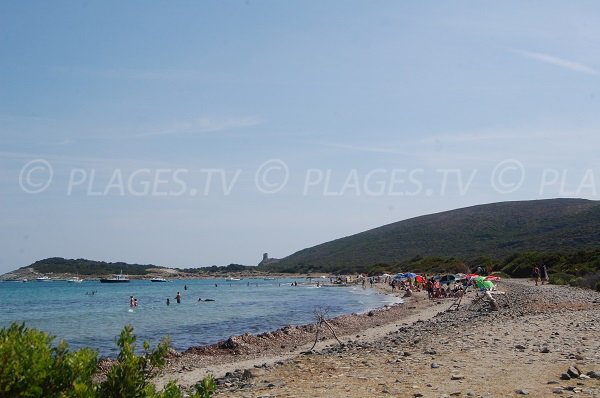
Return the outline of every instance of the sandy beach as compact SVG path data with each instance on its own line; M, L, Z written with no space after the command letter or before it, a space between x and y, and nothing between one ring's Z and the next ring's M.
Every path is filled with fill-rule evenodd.
M355 397L378 396L413 397L500 397L525 395L536 396L600 396L600 294L593 291L552 285L536 286L525 280L511 280L500 283L500 289L507 293L507 299L500 299L501 308L496 313L480 302L472 304L475 293L467 295L458 311L447 311L454 299L427 300L425 292L418 292L404 303L380 309L367 314L353 314L329 320L343 344L339 344L330 333L325 332L313 351L307 352L314 343L315 325L291 327L255 336L248 333L208 347L193 347L183 353L172 356L166 369L156 380L157 384L173 379L187 388L209 373L216 375L219 386L217 397L307 397L326 396Z

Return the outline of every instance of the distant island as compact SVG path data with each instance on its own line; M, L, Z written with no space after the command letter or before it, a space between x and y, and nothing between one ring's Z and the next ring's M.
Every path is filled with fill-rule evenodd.
M50 275L54 278L68 277L77 275L84 278L93 279L121 273L137 279L149 279L154 277L173 278L192 278L229 275L238 273L253 274L263 274L267 271L260 270L255 266L248 266L237 264L230 264L226 266L216 266L193 268L170 268L149 264L131 264L123 262L108 262L83 259L68 259L60 257L53 257L37 261L31 264L0 276L0 280L17 280L28 279L42 275Z
M340 274L412 271L424 273L467 273L481 267L515 277L529 277L533 265L546 264L555 283L566 283L590 287L600 286L600 202L581 199L552 199L528 201L502 202L475 206L408 219L301 250L283 259L270 258L266 252L257 266L234 264L229 265L178 269L146 264L109 263L84 259L66 259L57 257L41 260L2 276L4 280L23 278L28 273L102 276L121 272L135 277L148 278L153 276L192 277L228 275L235 273L248 274Z

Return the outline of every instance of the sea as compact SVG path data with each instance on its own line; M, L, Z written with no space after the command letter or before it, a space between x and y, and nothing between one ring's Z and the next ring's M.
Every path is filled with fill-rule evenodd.
M169 336L173 349L184 350L192 346L211 344L247 332L256 334L277 329L285 326L311 323L315 321L314 311L318 308L326 310L329 318L344 314L365 312L384 305L401 302L399 298L379 293L374 289L357 286L344 287L322 286L329 279L320 279L318 288L315 279L243 279L235 282L222 279L200 279L196 280L176 280L160 283L143 280L132 280L128 283L116 284L103 284L98 281L85 281L81 283L69 283L65 281L34 282L0 282L0 327L6 327L13 322L24 323L28 327L40 329L68 343L70 348L92 347L103 356L115 357L118 352L115 339L125 325L132 325L140 346L143 339L155 344L164 336ZM130 295L138 299L138 307L130 308ZM181 303L177 304L175 298L179 291L182 297ZM170 306L165 303L170 298Z

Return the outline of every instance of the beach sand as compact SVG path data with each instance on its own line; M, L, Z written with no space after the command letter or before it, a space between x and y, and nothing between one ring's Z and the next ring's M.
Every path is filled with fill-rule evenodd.
M191 349L179 356L172 358L165 372L157 378L158 386L171 379L188 388L210 372L219 378L218 396L229 397L365 397L369 396L430 397L471 396L475 397L538 396L600 396L600 380L595 378L561 380L560 375L575 365L583 372L600 371L600 294L587 290L548 285L536 287L524 280L511 280L500 284L501 290L506 290L508 300L502 298L500 311L490 311L486 305L470 305L475 293L467 294L459 311L447 311L454 299L428 300L425 292L419 292L402 304L374 311L370 314L352 315L336 318L330 321L344 345L331 338L318 342L313 353L305 353L314 342L314 325L288 328L259 336L245 335L231 339L219 345Z
M269 366L296 357L313 346L317 329L314 324L298 326L289 326L278 330L257 335L247 334L240 336L234 336L225 341L207 346L192 347L185 351L171 356L167 367L155 380L160 387L170 380L175 380L184 387L191 386L208 374L221 378L228 372L265 365ZM429 319L447 308L452 302L440 300L436 301L428 300L425 293L421 292L410 298L404 298L404 303L390 305L362 314L348 314L328 320L341 340L357 339L371 340L380 338L401 326L420 320ZM333 335L326 328L322 328L315 350L338 344ZM391 288L382 284L375 284L373 288L385 294L392 294L401 297L403 293L392 293Z

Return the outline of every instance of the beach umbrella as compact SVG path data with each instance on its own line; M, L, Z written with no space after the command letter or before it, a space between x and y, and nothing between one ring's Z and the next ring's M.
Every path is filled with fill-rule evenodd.
M403 279L408 278L415 278L417 274L408 272L406 273L397 274L395 278Z
M483 277L476 277L478 278L474 278L476 284L478 288L482 289L491 290L494 288L494 285L492 281L485 280L485 278Z
M418 274L415 278L416 282L421 283L425 282L425 278L423 276L419 275Z

